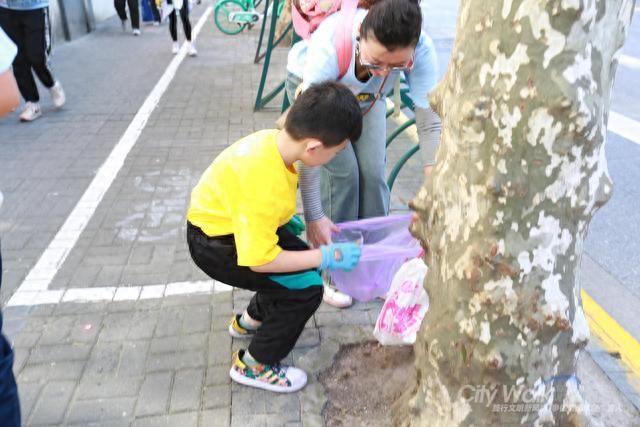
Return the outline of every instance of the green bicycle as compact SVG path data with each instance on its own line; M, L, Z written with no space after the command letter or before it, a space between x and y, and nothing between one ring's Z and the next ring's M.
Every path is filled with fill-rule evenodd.
M225 34L230 35L234 35L240 33L246 28L251 29L262 17L262 13L258 12L257 7L261 4L262 0L219 0L216 5L214 11L214 21L219 30ZM284 1L280 1L277 10L277 16L279 16L284 5Z

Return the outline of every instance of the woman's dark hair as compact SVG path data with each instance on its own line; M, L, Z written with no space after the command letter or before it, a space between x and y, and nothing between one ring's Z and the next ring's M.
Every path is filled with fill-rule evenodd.
M402 48L417 45L421 33L422 17L421 11L418 0L381 0L372 4L361 25L360 32L362 38L365 39L372 34L387 50L392 51L398 48Z
M284 128L290 136L297 140L308 138L315 138L319 140L327 147L333 147L339 145L348 138L352 143L359 139L362 131L362 114L358 103L352 92L345 86L336 82L325 82L311 86L297 97L286 118Z

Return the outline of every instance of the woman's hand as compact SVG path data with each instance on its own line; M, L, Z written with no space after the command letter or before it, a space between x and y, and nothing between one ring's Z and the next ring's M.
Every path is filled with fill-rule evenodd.
M339 230L337 226L328 218L325 216L317 220L307 222L307 239L311 246L317 248L323 245L332 244L331 237L332 232L338 232Z

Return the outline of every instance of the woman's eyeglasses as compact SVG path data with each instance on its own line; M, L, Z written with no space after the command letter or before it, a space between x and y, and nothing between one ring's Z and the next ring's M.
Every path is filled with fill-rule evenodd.
M359 60L360 66L370 72L380 72L409 71L413 68L415 52L413 53L411 57L406 64L399 66L383 66L375 64L367 63L363 61L361 53L359 40L356 40L355 53Z

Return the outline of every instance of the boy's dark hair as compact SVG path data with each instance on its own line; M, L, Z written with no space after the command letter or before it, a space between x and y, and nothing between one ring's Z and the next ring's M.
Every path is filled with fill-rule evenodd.
M352 92L345 86L336 82L325 82L312 85L298 96L291 108L286 118L284 128L294 139L299 140L307 138L315 138L319 140L327 147L333 147L341 144L344 140L349 139L352 143L359 139L362 131L362 114L358 103Z
M422 15L418 0L382 0L374 3L365 17L361 25L360 32L362 38L365 39L372 34L387 50L392 51L398 48L402 48L417 45L421 33Z

